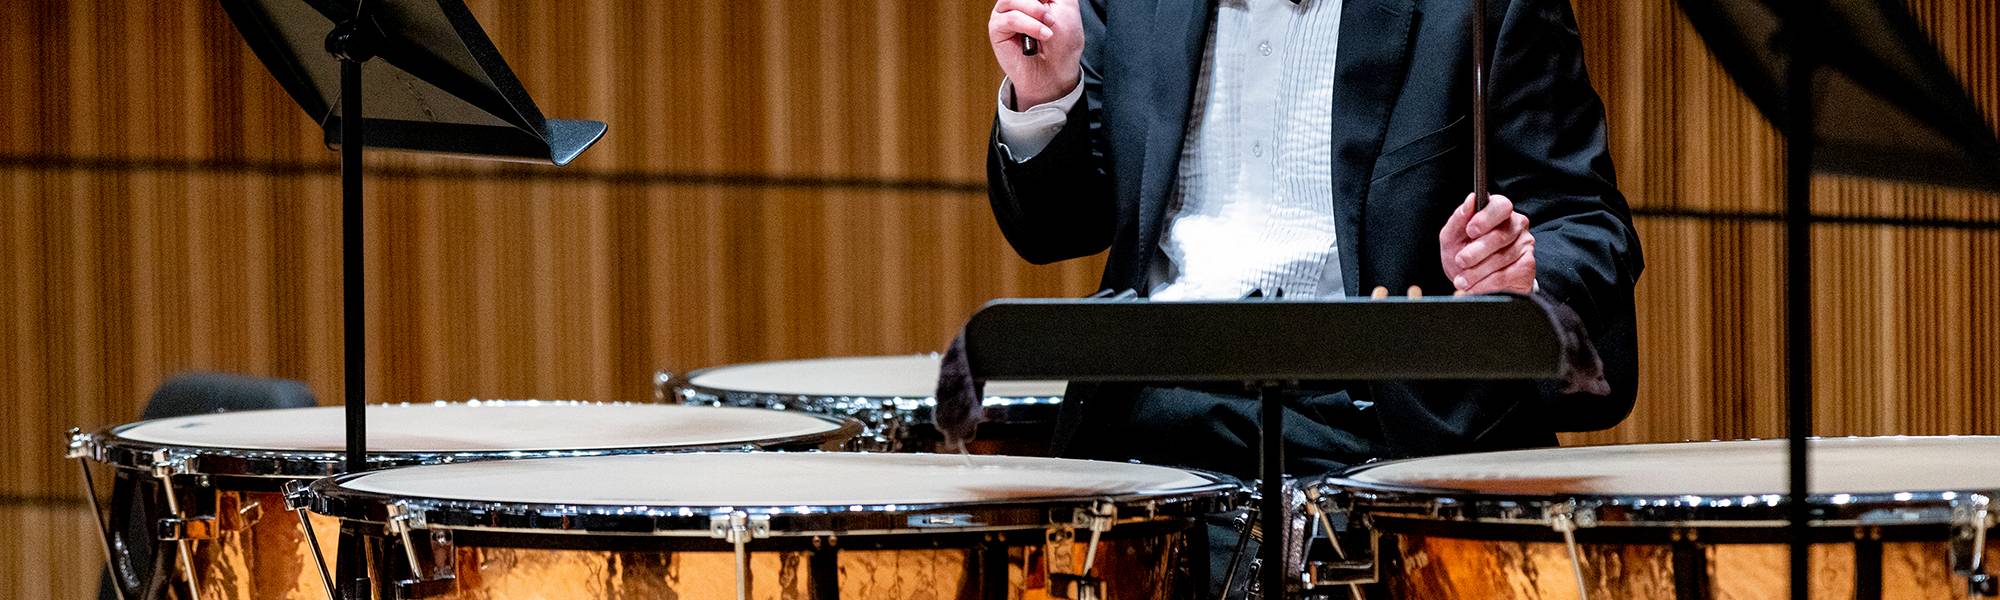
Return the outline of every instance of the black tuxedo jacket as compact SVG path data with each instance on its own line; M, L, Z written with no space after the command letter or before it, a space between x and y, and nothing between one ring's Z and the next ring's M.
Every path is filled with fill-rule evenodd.
M1554 431L1608 428L1630 414L1638 377L1631 293L1643 263L1629 211L1616 186L1604 138L1604 107L1589 82L1569 0L1489 0L1491 167L1495 193L1507 195L1533 223L1540 287L1583 317L1614 390L1610 396L1565 396L1551 382L1407 382L1352 389L1376 403L1389 450L1398 457L1554 444ZM1215 0L1084 0L1084 96L1050 146L1026 162L1012 162L994 139L988 155L988 183L1000 229L1021 257L1040 265L1110 250L1103 288L1144 290L1166 215L1208 28L1214 21ZM1376 286L1452 291L1438 257L1438 230L1472 188L1470 3L1459 0L1347 0L1342 7L1334 96L1334 205L1346 295L1364 294ZM1077 385L1070 393L1057 450L1105 403L1131 401L1127 390Z
M1587 77L1569 0L1489 0L1491 168L1494 192L1508 196L1533 223L1540 290L1578 311L1605 363L1611 396L1562 395L1549 382L1414 382L1353 388L1375 402L1391 454L1403 456L1554 444L1554 432L1609 428L1630 413L1637 384L1633 286L1643 267L1640 247L1607 153L1603 106ZM1083 0L1085 94L1049 147L1026 162L1013 162L994 140L988 152L990 200L1001 229L1018 254L1037 265L1110 251L1102 282L1105 289L1143 289L1163 227L1215 0ZM1470 191L1470 3L1462 0L1345 0L1340 26L1331 130L1339 254L1347 295L1361 295L1379 285L1399 292L1413 284L1437 294L1453 289L1440 267L1438 233L1449 214ZM1089 413L1107 403L1130 402L1129 389L1107 386L1073 386L1056 443L1060 452Z

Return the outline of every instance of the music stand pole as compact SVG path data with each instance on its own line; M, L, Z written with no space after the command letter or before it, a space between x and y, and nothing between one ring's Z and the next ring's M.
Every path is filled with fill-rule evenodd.
M348 28L342 27L329 37L329 49L340 59L341 77L341 159L343 246L342 261L343 285L346 470L351 473L366 470L365 453L366 435L365 416L365 316L363 230L363 179L364 119L349 116L362 114L362 68L368 56L351 54L355 48L351 40L340 40Z
M340 63L342 219L342 242L346 472L358 473L366 470L365 310L363 225L365 118L363 108L363 66L374 54L364 26L365 3L352 20L337 25L327 38L326 48ZM365 554L359 550L361 539L343 528L336 558L337 580L342 598L366 598L369 594Z
M1800 5L1785 10L1783 25L1790 56L1783 89L1786 119L1782 126L1786 132L1785 191L1787 411L1787 426L1789 465L1788 532L1790 555L1790 597L1794 600L1808 600L1810 581L1810 524L1812 516L1809 481L1809 441L1812 431L1812 326L1811 179L1816 137L1814 126L1814 75L1819 64L1811 33L1814 10Z
M1259 526L1262 534L1259 570L1263 599L1290 598L1285 557L1287 548L1287 520L1284 486L1283 396L1278 382L1255 382L1254 386L1260 408L1260 505Z

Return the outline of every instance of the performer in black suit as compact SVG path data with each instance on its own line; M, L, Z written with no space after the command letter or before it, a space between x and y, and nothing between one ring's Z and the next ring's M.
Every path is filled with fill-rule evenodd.
M1609 393L1562 393L1554 382L1326 384L1287 402L1288 471L1309 476L1370 459L1553 445L1555 432L1608 428L1629 414L1636 386L1634 284L1643 268L1640 247L1606 149L1603 107L1586 74L1568 0L1489 0L1492 203L1476 214L1470 203L1471 1L1448 0L999 0L990 16L989 38L1008 80L1002 83L988 169L991 202L1004 235L1020 255L1038 265L1110 251L1101 285L1167 299L1227 299L1254 291L1300 295L1364 295L1377 286L1402 290L1541 293L1577 311L1604 363ZM1067 456L1162 463L1254 476L1258 412L1238 387L1078 386L1067 397L1056 450ZM1023 56L1022 36L1040 41L1037 54ZM1467 330L1463 335L1475 344L1486 332Z

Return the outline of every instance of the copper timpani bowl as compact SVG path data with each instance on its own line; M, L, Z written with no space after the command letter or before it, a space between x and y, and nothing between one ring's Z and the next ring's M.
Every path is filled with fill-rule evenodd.
M1695 598L1774 599L1786 597L1789 575L1785 503L1787 453L1782 439L1558 448L1391 461L1361 466L1313 486L1309 493L1328 526L1344 522L1374 536L1375 558L1342 565L1327 583L1374 579L1394 597L1482 600L1609 598L1638 600ZM1813 440L1813 598L1934 599L1967 597L1969 589L1993 586L1987 559L2000 545L1985 533L1997 522L1993 499L2000 496L2000 437L1881 437Z
M327 598L301 518L291 514L283 495L283 487L343 473L343 414L340 406L183 416L132 423L72 437L71 452L77 459L110 466L117 479L106 540L116 580L134 597L153 597L144 592L193 584L200 599L316 599ZM472 401L457 403L370 405L368 462L375 468L533 458L595 456L706 450L811 450L841 448L860 430L857 422L823 415L785 414L749 409L718 410L683 406L552 401ZM338 528L333 519L308 517L313 536L330 557Z
M1169 598L1203 589L1190 581L1180 561L1189 557L1187 530L1200 515L1230 508L1239 488L1214 475L1162 467L1034 457L843 453L698 453L555 459L415 467L320 480L301 496L313 512L340 518L345 527L371 537L373 576L401 593L442 598L608 598L635 597L726 598L1021 598L1078 597L1080 587L1110 598Z

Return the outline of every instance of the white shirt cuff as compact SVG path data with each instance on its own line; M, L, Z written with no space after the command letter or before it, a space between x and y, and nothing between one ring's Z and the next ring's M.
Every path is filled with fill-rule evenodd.
M1011 80L1003 79L998 96L998 133L1000 145L1011 161L1018 163L1027 161L1044 151L1066 124L1069 111L1080 101L1083 89L1081 80L1067 95L1054 101L1029 108L1024 111L1016 111L1009 101L1013 95Z

